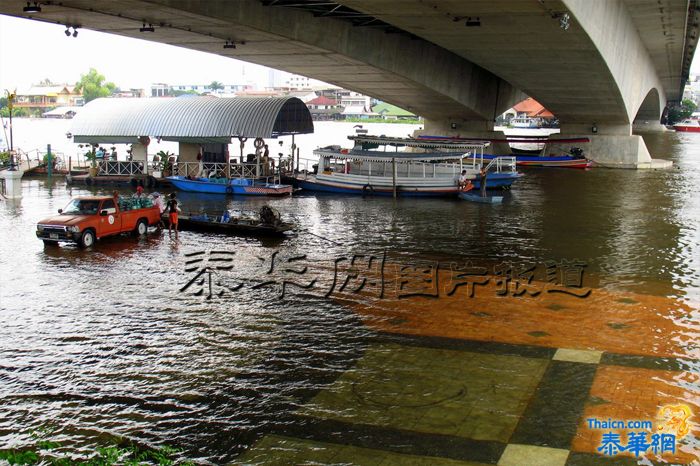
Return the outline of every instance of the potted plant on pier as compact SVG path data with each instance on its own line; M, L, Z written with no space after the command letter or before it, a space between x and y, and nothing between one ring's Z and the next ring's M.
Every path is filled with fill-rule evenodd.
M89 161L91 165L89 169L89 177L93 177L97 176L98 171L97 166L97 159L95 149L93 145L93 148L84 154L85 159Z
M170 157L176 155L169 152L170 151L166 151L160 150L156 155L160 161L160 170L163 177L171 176L172 170L172 165L170 161Z

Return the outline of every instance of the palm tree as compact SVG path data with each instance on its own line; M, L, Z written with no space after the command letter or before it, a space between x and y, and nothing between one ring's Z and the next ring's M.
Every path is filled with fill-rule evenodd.
M212 81L208 87L213 91L222 90L224 89L224 85L221 83L217 81Z

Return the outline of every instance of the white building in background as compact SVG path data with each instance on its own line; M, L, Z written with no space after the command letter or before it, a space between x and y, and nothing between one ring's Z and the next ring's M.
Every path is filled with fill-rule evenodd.
M351 91L347 91L340 94L340 105L343 107L348 108L348 107L361 109L365 112L370 113L372 106L372 99L368 96L355 92Z
M700 75L690 75L689 80L684 89L683 99L689 99L693 101L696 105L700 104Z
M181 84L171 85L164 83L155 83L151 85L150 97L165 97L188 92L195 92L199 94L212 94L220 96L229 96L248 89L251 87L244 84L224 84L222 89L213 90L209 87L210 83L204 84Z
M151 88L150 97L165 97L169 95L169 85L165 83L152 83Z

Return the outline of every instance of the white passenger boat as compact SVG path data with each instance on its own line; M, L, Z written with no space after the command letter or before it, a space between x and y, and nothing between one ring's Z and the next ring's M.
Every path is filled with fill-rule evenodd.
M487 160L483 159L483 152L488 143L440 141L429 141L411 138L392 138L372 136L349 136L355 143L354 149L341 149L338 145L314 150L319 160L313 171L306 170L293 176L295 185L305 190L349 194L367 194L409 196L437 196L456 195L459 191L458 181L463 169L476 188L480 187L480 171L483 166L487 168L487 188L509 187L519 176L516 170L516 161L514 157L506 156ZM411 148L414 152L398 152L399 147Z

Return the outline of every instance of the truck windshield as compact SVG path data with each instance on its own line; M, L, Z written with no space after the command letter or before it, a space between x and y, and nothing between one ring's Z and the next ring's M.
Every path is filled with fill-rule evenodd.
M63 214L80 214L93 215L97 214L99 204L99 200L84 200L74 199L63 209Z

